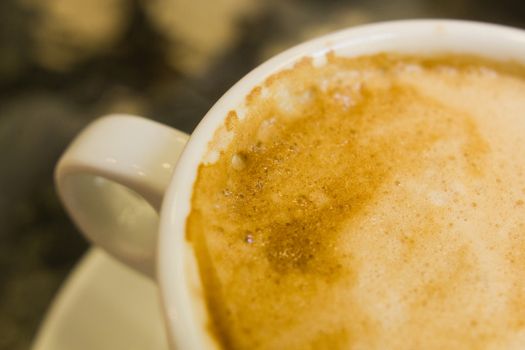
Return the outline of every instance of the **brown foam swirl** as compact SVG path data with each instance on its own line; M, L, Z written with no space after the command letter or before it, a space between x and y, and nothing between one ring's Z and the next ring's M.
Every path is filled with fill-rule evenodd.
M524 282L525 273L510 277L504 274L513 269L499 257L510 254L515 262L522 260L516 247L502 245L492 254L488 246L508 240L494 234L494 222L512 221L513 243L524 239L517 225L522 218L516 188L525 188L521 174L525 161L515 162L524 146L517 141L525 123L516 126L513 119L525 102L525 84L516 65L503 66L480 59L462 56L423 58L385 54L351 59L329 56L327 65L315 68L308 59L272 77L247 97L246 117L240 119L233 111L209 148L219 151L218 161L200 166L194 193L192 211L188 219L188 238L194 243L214 331L224 348L241 349L274 348L285 349L326 348L403 348L484 347L488 344L511 344L507 332L476 308L458 312L464 297L474 292L473 301L490 303L494 290L483 285L483 270L490 269L489 279L505 278L515 284ZM498 291L516 302L498 314L502 321L514 323L516 332L525 329L525 303L519 303L520 288L512 286ZM229 143L224 143L226 133L233 135ZM497 260L497 269L489 265Z

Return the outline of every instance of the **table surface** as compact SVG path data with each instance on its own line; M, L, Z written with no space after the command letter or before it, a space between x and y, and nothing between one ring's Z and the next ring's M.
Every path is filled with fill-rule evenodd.
M299 42L334 30L369 22L407 18L446 17L479 20L525 28L525 3L520 0L463 0L419 1L357 0L353 1L293 0L282 1L232 0L199 1L195 0L78 0L41 2L18 0L1 0L0 5L0 337L0 349L27 349L56 291L88 246L67 217L58 201L53 184L53 167L63 150L79 130L96 117L113 112L131 113L145 116L190 133L213 103L236 81L267 58Z

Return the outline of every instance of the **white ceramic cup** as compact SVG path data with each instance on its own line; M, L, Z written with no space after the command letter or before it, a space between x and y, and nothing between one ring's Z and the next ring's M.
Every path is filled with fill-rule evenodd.
M337 55L352 56L382 52L396 52L420 54L443 53L456 53L473 54L501 60L514 60L525 64L525 31L494 25L460 21L440 20L412 20L373 24L344 30L299 45L271 59L248 74L228 91L205 116L191 136L157 123L138 117L115 115L99 119L86 128L69 147L57 165L56 179L60 196L72 218L80 229L90 240L130 266L156 279L160 288L165 319L171 346L178 349L205 349L218 347L207 330L208 318L195 259L191 244L185 240L185 222L190 210L192 190L198 166L216 129L220 126L229 111L234 110L241 114L246 95L270 75L291 66L304 56L314 57L314 62L322 63L327 52L334 51Z

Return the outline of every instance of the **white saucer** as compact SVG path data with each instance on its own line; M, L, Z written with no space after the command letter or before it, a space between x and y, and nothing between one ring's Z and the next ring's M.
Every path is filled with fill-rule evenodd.
M157 288L153 282L131 270L113 259L100 250L94 248L89 251L75 269L56 297L41 326L33 346L32 350L109 350L124 349L128 350L141 349L163 350L168 349L166 337L160 311L160 303Z

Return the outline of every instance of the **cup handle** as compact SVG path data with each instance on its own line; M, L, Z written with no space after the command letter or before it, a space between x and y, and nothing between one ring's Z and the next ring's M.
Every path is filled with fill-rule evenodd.
M111 115L97 120L86 127L76 138L62 156L55 170L55 178L59 195L69 214L78 227L89 240L106 251L119 260L150 277L155 278L156 249L158 228L158 213L175 165L189 137L187 134L155 122L143 118L127 115Z

